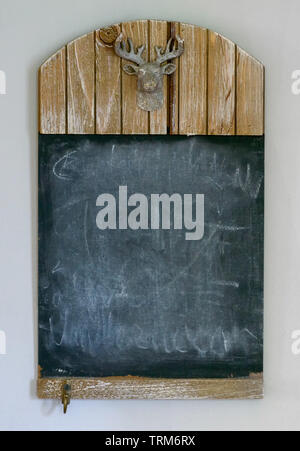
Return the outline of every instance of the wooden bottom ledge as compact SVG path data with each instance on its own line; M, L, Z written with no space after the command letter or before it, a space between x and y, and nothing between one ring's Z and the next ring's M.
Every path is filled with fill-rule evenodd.
M175 399L179 400L192 399L196 400L207 399L263 399L263 374L252 374L249 378L231 379L157 379L133 377L115 377L98 379L86 378L38 378L38 397L41 399L61 399L63 387L65 383L71 385L71 399L125 400L142 399L146 400L150 399L161 400Z

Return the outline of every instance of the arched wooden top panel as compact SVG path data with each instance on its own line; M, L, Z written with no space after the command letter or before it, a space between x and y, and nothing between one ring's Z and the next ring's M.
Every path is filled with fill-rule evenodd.
M39 131L43 134L163 134L200 135L264 135L264 66L229 40L214 32L192 25L152 20L141 20L110 26L85 35L68 44L45 62L40 68L39 87ZM138 108L136 104L136 78L128 76L122 69L122 60L114 53L113 42L122 30L126 37L131 37L136 45L147 44L148 58L154 58L154 45L165 47L168 37L178 34L185 40L185 54L179 59L174 61L178 69L173 76L164 79L165 102L161 110L149 113Z

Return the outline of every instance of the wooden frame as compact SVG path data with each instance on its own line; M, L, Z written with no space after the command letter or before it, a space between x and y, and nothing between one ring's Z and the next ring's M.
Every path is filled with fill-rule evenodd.
M38 396L42 399L61 399L63 387L66 383L70 384L72 388L72 399L120 399L124 400L129 399L195 399L256 399L260 399L263 395L262 390L263 382L263 378L261 374L252 375L248 378L234 379L152 379L132 377L121 377L97 379L93 379L73 378L69 379L45 378L39 378L38 383Z
M68 44L52 56L41 66L39 74L39 134L138 134L221 135L243 135L260 136L264 134L264 66L229 40L214 32L193 25L153 20L141 20L114 25L89 33ZM263 396L263 374L256 374L244 379L205 379L201 380L149 379L132 377L120 378L86 379L42 378L40 372L38 380L38 397L43 398L61 398L64 384L69 383L72 388L72 399L194 399L213 398L218 399L241 398L257 399ZM176 74L164 80L164 105L161 110L149 113L139 109L136 104L136 79L125 74L122 70L122 62L113 49L114 41L121 31L138 45L146 42L148 46L148 56L152 59L155 45L164 46L168 38L178 33L185 41L185 54L178 60L174 61L177 66Z

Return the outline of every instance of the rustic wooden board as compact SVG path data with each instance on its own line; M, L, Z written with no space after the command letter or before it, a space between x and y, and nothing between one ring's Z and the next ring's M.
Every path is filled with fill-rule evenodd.
M249 378L241 379L150 379L131 377L120 378L86 379L75 378L71 379L38 379L38 396L42 399L61 399L63 386L67 383L71 386L71 395L72 399L101 399L105 400L114 399L157 399L161 399L165 400L176 399L182 400L187 399L199 400L204 399L259 399L263 398L263 378L262 374L253 374Z
M66 134L66 113L67 109L66 100L66 49L63 48L51 57L41 66L39 74L39 131L43 134Z
M173 62L176 66L176 70L169 78L169 133L175 135L179 133L179 87L180 65L180 59L176 58ZM176 37L176 35L180 35L180 24L176 22L170 22L170 35L174 40Z
M185 41L185 51L180 60L180 75L179 94L180 98L179 102L180 106L179 115L180 121L179 128L182 135L207 135L207 30L193 25L180 24L180 35Z
M149 23L149 40L150 60L155 61L156 57L155 46L165 48L168 37L168 25L166 21L159 21L151 20ZM167 134L168 122L168 81L166 75L164 78L164 86L163 90L164 94L164 100L163 109L150 113L150 134Z
M95 56L94 35L94 31L68 44L67 49L67 100L68 106L67 110L68 124L68 134L95 134Z
M142 20L116 25L101 29L77 39L68 45L68 67L66 67L66 47L59 51L43 64L40 69L39 96L40 100L39 131L43 134L85 133L110 134L169 134L250 135L262 135L264 131L264 70L263 65L227 39L218 34L193 25L153 20ZM136 104L136 93L137 81L135 76L129 76L121 69L122 63L113 51L114 40L122 29L125 37L131 37L136 45L147 44L146 58L154 58L154 44L165 46L168 37L180 34L185 40L185 55L173 61L177 66L177 72L164 80L165 103L162 110L152 113L148 113L139 109Z
M209 31L208 61L208 135L235 135L235 65L236 47L234 43L216 33Z
M134 76L127 75L122 69L122 134L149 134L149 113L138 108L136 98L137 78ZM136 47L146 44L147 47L143 56L149 57L149 28L147 19L141 21L122 23L122 31L125 38L131 37Z
M253 58L249 56L246 52L239 48L237 48L237 93L236 116L237 124L236 135L262 135L264 132L264 69L263 65Z
M120 33L121 29L120 25L113 25L113 26L102 29L96 31L96 134L121 134L121 60L115 53L113 46L116 38Z

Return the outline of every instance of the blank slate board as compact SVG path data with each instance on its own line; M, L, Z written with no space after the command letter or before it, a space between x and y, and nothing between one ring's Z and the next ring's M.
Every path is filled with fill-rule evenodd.
M263 291L264 207L264 137L215 136L103 136L39 135L39 363L42 378L63 377L97 378L128 375L155 378L239 378L263 372ZM204 194L204 237L197 241L186 241L186 230L164 230L98 230L96 219L100 209L96 204L99 194L110 193L118 199L119 186L128 186L128 194L141 193L150 198L151 194Z

